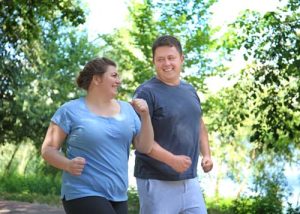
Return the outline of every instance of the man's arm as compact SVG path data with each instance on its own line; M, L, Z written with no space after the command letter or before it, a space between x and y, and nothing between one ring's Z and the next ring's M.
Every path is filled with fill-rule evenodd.
M211 159L211 153L209 145L208 134L206 127L202 118L201 117L200 121L199 139L200 153L201 153L203 157L201 163L202 169L203 167L204 172L209 172L213 167L213 163Z
M179 173L183 173L185 171L190 167L192 162L191 161L190 157L183 155L175 155L162 147L156 142L154 142L151 152L147 154L149 156L164 163L168 165L172 168L177 172Z

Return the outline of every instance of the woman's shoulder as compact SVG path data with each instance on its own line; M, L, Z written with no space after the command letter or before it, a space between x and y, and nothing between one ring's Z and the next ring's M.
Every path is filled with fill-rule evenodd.
M125 111L128 112L129 111L130 112L134 112L134 109L130 103L130 102L122 100L118 100L119 103L123 112Z
M81 105L83 104L83 98L81 97L79 98L75 98L77 99L70 100L66 102L62 105L61 106L60 108L66 109L70 109L77 108Z
M130 103L127 101L122 100L118 100L116 101L120 104L121 108L124 107L128 107L126 108L131 107L132 107Z

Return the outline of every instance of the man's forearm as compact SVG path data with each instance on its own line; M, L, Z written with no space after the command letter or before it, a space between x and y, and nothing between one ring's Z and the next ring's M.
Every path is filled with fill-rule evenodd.
M170 165L174 157L174 154L173 154L159 145L157 142L154 142L152 149L150 153L148 153L148 157L149 156L164 163L168 165Z
M203 157L207 156L210 157L211 155L211 153L209 145L208 133L204 123L202 119L201 118L200 131L200 151Z
M171 167L172 169L179 173L183 173L184 172L190 167L192 162L191 161L190 157L189 157L185 155L178 155L174 154L160 146L157 142L154 142L154 144L151 151L148 155L151 157L164 163Z

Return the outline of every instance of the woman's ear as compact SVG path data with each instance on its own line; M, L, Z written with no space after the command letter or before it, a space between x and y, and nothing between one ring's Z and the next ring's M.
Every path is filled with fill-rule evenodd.
M99 85L102 81L102 77L98 75L94 75L92 81L95 85Z

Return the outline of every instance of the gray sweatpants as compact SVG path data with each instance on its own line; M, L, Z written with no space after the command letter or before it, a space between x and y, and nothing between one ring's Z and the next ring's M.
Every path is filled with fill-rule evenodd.
M166 181L150 179L141 179L137 178L137 185L140 203L140 214L207 214L207 212L202 194L199 183L197 178L179 181Z

